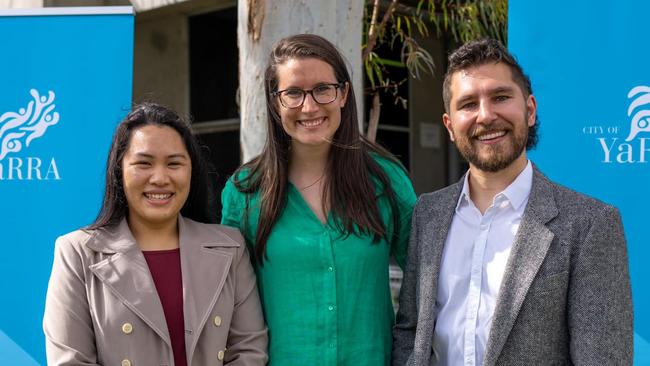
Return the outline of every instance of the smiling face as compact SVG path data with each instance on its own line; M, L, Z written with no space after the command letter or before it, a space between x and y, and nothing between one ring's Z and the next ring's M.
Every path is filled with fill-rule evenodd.
M152 125L146 125L133 131L129 145L122 161L123 185L128 205L128 223L146 227L175 224L177 217L189 194L192 167L190 157L179 133L171 127Z
M311 95L307 94L302 106L297 108L285 108L276 97L276 107L281 118L283 129L291 138L293 148L321 146L328 146L341 122L341 109L346 104L348 84L337 90L337 98L330 104L319 104L315 102ZM300 59L292 58L277 66L278 91L294 88L306 90L311 90L325 84L334 84L338 83L332 67L327 63L315 58L306 58Z
M513 80L509 67L502 63L489 63L456 72L452 75L450 88L451 94L449 113L443 116L443 122L461 154L470 163L470 168L490 172L497 172L514 165L523 167L527 160L525 150L529 127L535 125L536 103L533 95L525 97L521 89Z

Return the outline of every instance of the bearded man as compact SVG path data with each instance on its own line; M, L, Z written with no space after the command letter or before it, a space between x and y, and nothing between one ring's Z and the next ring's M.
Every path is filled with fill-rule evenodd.
M459 183L421 197L414 210L410 246L394 333L392 365L632 365L633 317L626 245L620 217L616 208L551 182L527 158L526 151L535 145L537 138L537 105L529 79L515 59L499 42L488 39L467 43L450 55L443 93L446 111L443 121L451 139L469 164L469 170Z

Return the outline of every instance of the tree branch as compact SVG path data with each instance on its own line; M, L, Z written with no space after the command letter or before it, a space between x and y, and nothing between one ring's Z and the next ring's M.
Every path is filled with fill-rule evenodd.
M372 51L375 47L378 35L378 29L383 29L390 18L390 17L398 4L398 0L392 0L387 9L380 23L378 25L377 22L380 4L380 0L374 0L372 17L371 18L371 22L368 33L368 41L365 49L362 56L362 61L365 62Z
M373 97L373 105L370 111L369 121L366 136L367 139L373 142L377 141L376 140L376 136L379 122L381 107L379 93L376 93Z

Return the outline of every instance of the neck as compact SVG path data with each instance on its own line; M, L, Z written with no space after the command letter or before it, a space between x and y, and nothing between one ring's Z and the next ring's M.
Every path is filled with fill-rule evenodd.
M321 178L325 174L330 148L329 143L322 146L315 147L293 146L291 152L289 166L289 180L297 186L302 187L313 182L315 180Z
M142 251L165 250L179 248L178 220L176 219L167 222L155 223L146 223L136 219L128 218L128 225L139 247Z
M507 167L497 172L487 172L470 165L469 176L468 180L469 186L470 197L472 201L480 211L481 213L485 213L492 203L495 196L509 186L526 167L528 161L524 152L518 158Z

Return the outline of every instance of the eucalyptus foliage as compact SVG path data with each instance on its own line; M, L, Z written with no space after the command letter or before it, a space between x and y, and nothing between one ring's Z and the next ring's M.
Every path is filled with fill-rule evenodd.
M406 67L413 78L419 78L424 73L433 73L434 65L432 56L418 44L415 37L431 37L432 30L437 37L449 37L458 43L464 43L471 40L486 37L496 38L506 45L507 37L507 0L367 0L364 17L362 53L364 67L369 84L364 91L372 97L373 103L369 119L367 136L373 141L379 118L379 93L391 93L396 103L400 103L406 108L406 99L398 94L398 87L407 80L392 80L387 67ZM399 47L401 57L397 60L391 59L381 54L379 50L384 45L388 45L392 49Z

